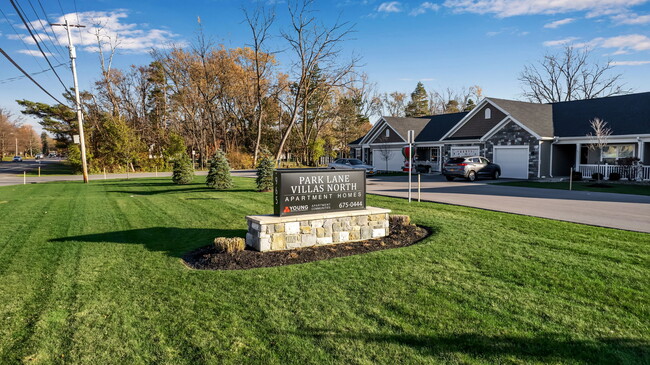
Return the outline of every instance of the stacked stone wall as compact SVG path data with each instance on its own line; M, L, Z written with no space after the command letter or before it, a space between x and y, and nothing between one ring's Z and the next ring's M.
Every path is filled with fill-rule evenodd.
M259 251L282 250L313 246L364 240L387 236L389 232L389 213L384 213L368 214L315 219L308 217L286 222L265 222L247 217L248 223L248 231L246 237L246 244Z

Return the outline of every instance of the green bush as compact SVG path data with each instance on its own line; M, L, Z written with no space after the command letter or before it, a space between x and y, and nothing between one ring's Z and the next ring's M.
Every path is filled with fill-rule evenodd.
M613 172L609 174L609 180L612 181L619 181L621 179L621 175L619 173Z
M217 151L210 161L210 165L208 175L206 181L206 186L221 190L228 189L232 187L232 179L230 173L230 168L229 163L225 155L221 150L217 150Z
M257 190L261 192L267 192L273 190L273 179L274 161L267 156L263 156L258 163L257 168L257 179L256 177Z
M194 171L192 166L192 162L186 154L182 154L175 159L173 166L173 170L172 181L176 184L188 184L192 182L194 177Z

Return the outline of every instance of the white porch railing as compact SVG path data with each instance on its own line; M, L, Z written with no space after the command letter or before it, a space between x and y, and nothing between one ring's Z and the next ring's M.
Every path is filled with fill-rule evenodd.
M609 164L598 165L592 164L588 165L582 164L577 168L584 178L590 178L595 173L601 173L605 179L609 179L610 173L619 173L622 179L636 180L639 173L641 174L641 180L650 180L650 166L642 166L640 169L638 166L628 165L607 165Z

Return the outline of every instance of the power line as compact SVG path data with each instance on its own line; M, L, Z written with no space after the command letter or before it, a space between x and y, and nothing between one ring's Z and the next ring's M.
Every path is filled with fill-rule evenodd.
M6 58L19 70L28 78L35 84L44 92L49 96L60 104L65 106L65 104L60 101L56 98L43 87L26 72L1 48L0 49L0 53Z
M16 2L20 11L31 27L34 32L32 33L39 39L40 43L44 46L47 51L57 62L61 62L57 57L56 55L48 46L43 40L40 35L36 30L31 21L24 10L20 4L20 3Z
M10 2L18 14L22 21L25 26L35 42L39 50L44 57L51 69L54 73L65 90L69 92L67 87L58 74L47 56L39 44L30 27L21 13L16 4L14 0L10 0Z
M33 5L31 0L27 0L34 13L41 27L48 38L50 42L54 48L61 57L65 57L62 52L61 48L57 48L50 34L45 27L41 18ZM46 13L41 4L41 10L43 10L44 15L47 22L49 25L49 20ZM50 27L52 29L52 33L55 39L56 39L56 35L54 33L52 28ZM39 0L39 4L40 4L40 0ZM57 41L58 43L58 38Z
M26 43L23 38L17 31L10 20L8 18L4 12L0 8L0 13L1 13L16 35L18 39L22 42L26 50L30 48ZM43 69L44 68L38 60L38 58L34 55L30 53L30 54L34 59L39 67L39 68Z
M76 18L77 20L77 24L81 24L80 20L79 19L79 13L77 9L77 5L76 0L73 0L74 7L75 11ZM82 44L84 44L83 36L82 33L81 28L77 28L79 33L80 39Z
M0 80L0 84L4 84L26 78L26 76L22 75L18 76L17 76ZM50 71L50 69L43 69L43 70L35 72L30 73L31 77L39 74L45 73ZM56 68L67 65L67 63L62 63L58 65L53 66Z

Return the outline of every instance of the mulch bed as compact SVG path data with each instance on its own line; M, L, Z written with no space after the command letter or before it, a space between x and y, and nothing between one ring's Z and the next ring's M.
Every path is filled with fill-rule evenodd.
M430 231L426 228L414 225L391 225L391 232L389 236L364 241L334 244L279 251L258 252L253 250L246 250L235 253L228 253L220 252L212 245L202 247L186 254L182 259L186 265L193 269L210 270L237 270L298 264L321 260L360 254L387 249L409 246L418 242L429 235Z

